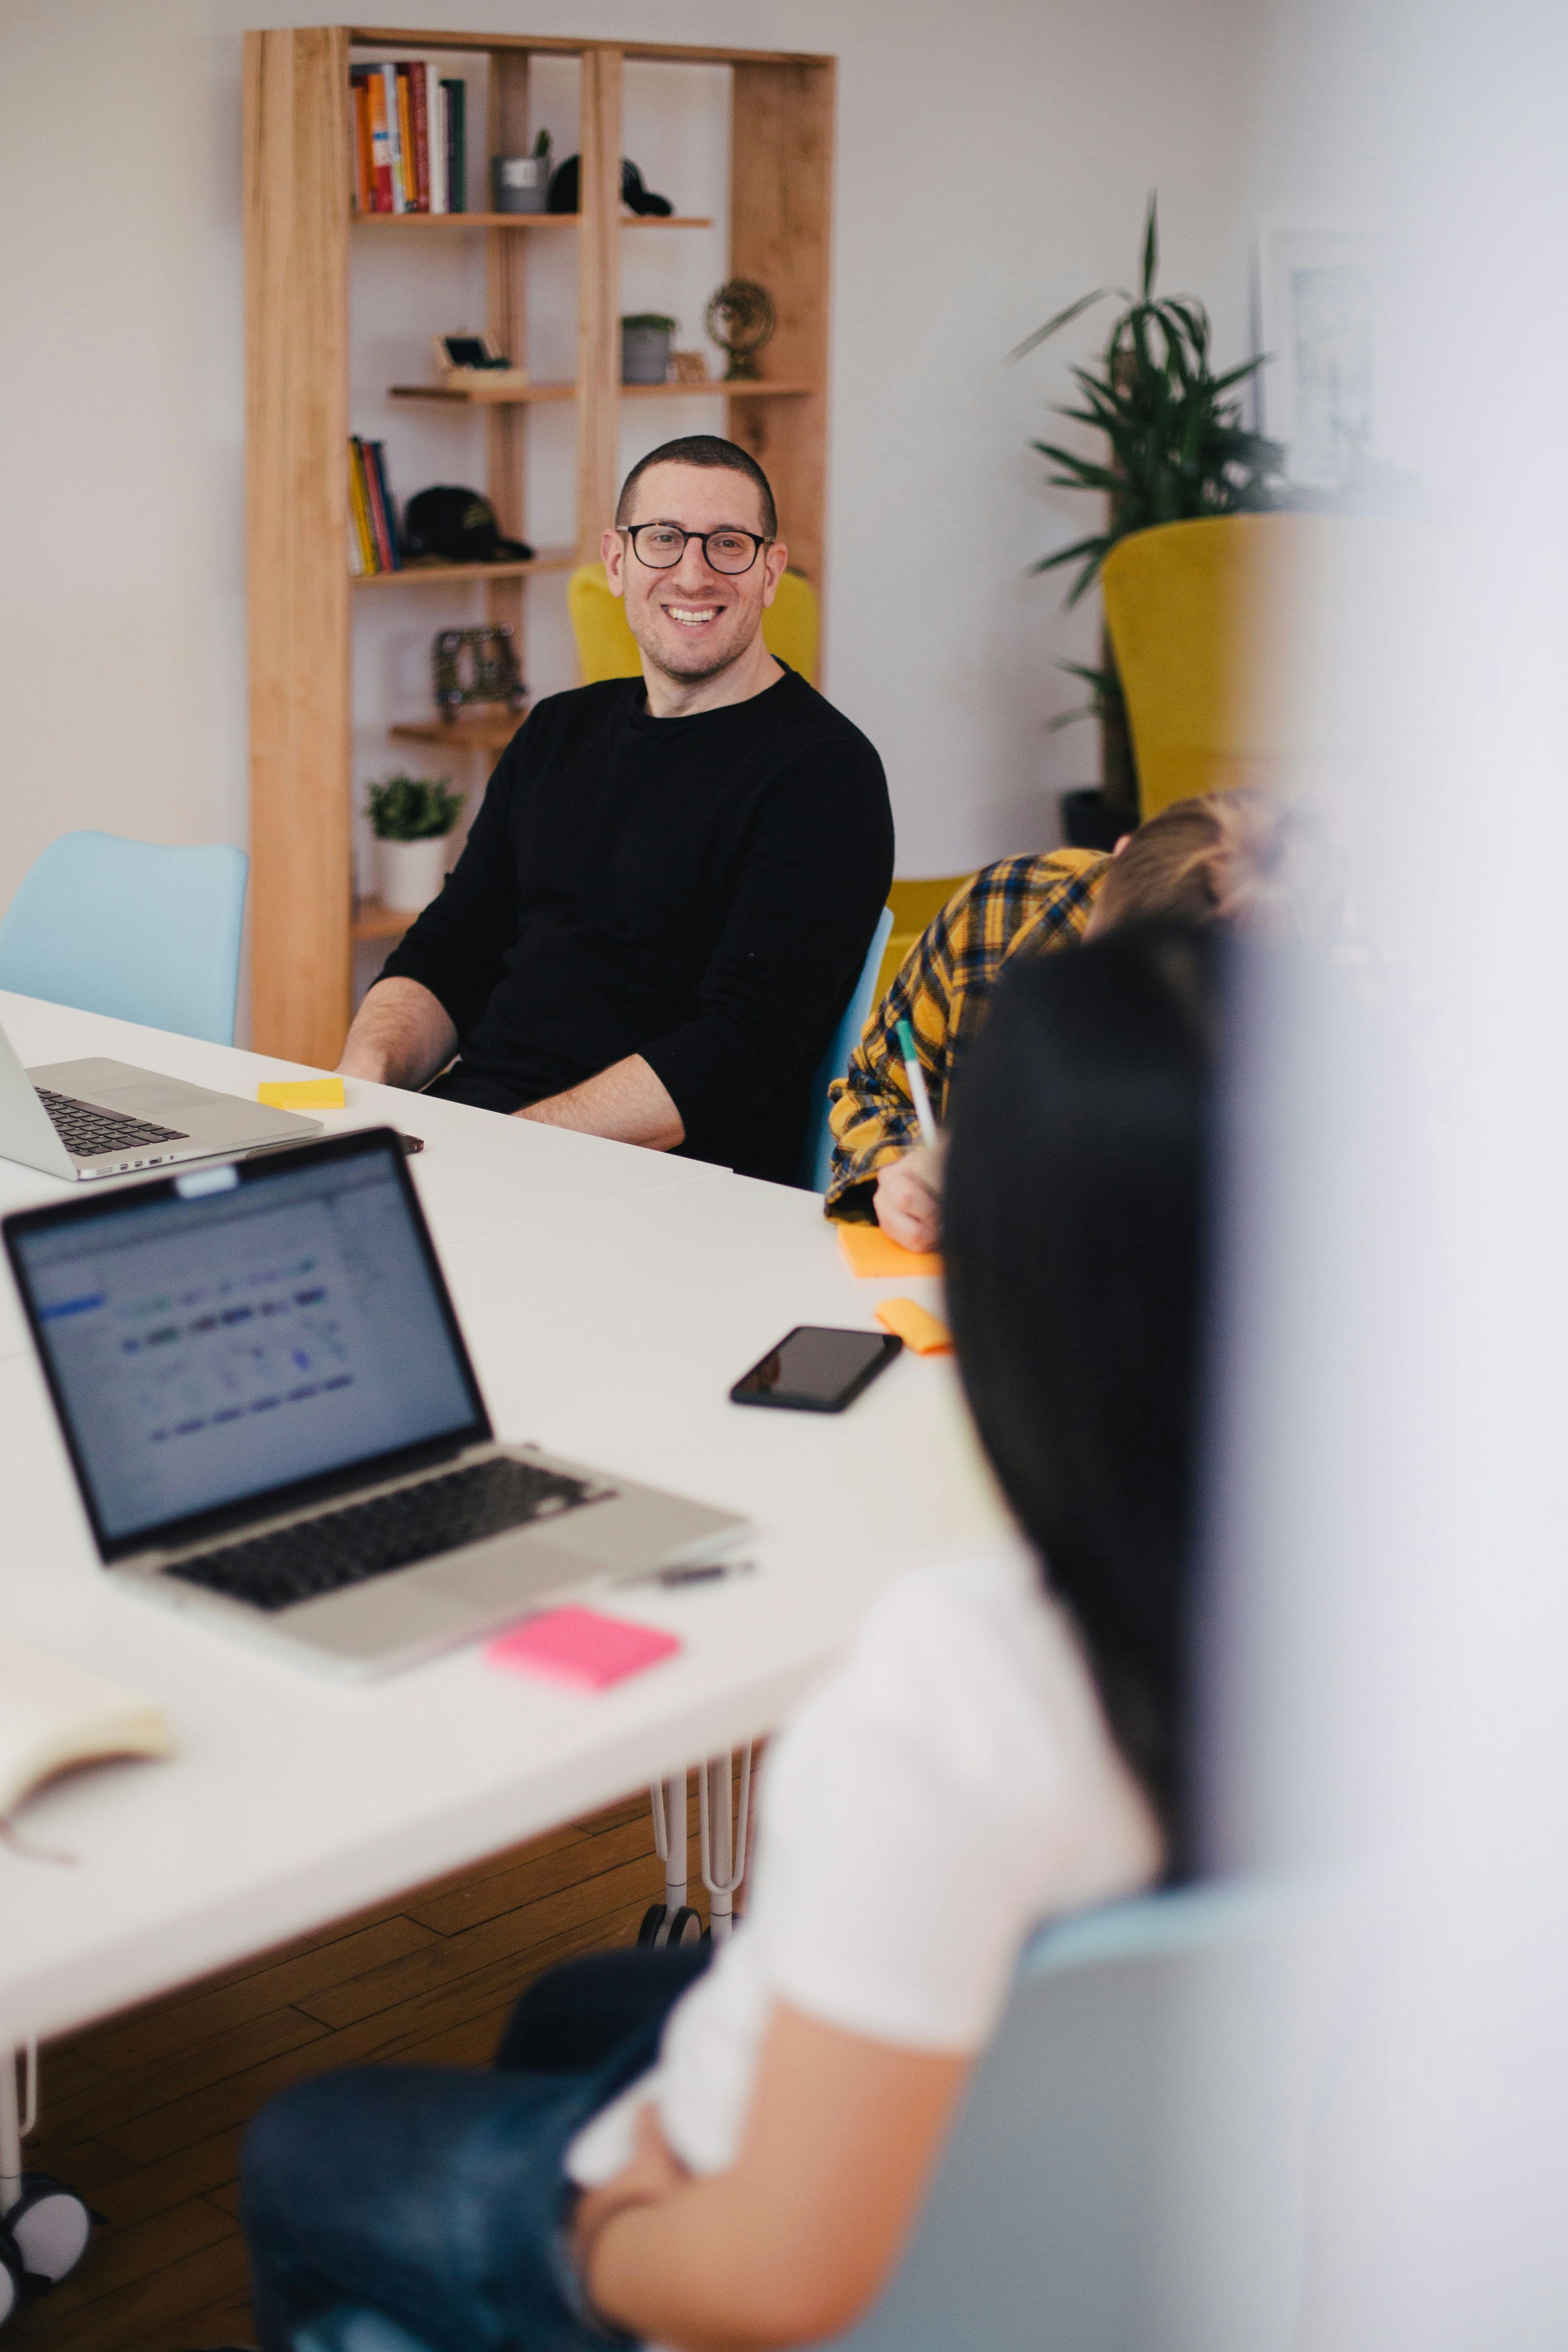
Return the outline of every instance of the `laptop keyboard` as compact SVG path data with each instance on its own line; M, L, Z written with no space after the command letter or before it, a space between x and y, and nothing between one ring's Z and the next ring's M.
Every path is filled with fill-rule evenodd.
M119 1153L153 1143L188 1139L184 1130L173 1130L40 1087L35 1089L61 1142L71 1155L83 1159Z
M168 1573L270 1612L355 1584L490 1536L613 1496L615 1489L503 1457L467 1467L380 1497L171 1564Z

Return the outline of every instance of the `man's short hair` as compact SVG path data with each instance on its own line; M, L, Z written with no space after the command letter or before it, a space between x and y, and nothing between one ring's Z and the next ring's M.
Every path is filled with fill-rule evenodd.
M707 469L733 471L749 478L759 491L764 536L772 539L777 536L777 512L771 486L762 467L751 455L735 443L716 435L697 435L673 440L653 450L632 468L622 486L616 512L616 527L625 526L630 511L635 487L644 473L660 464L679 464Z

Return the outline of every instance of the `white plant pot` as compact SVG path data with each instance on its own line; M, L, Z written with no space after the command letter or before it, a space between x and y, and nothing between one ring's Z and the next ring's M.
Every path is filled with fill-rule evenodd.
M382 904L390 910L412 913L419 912L439 893L445 879L446 861L450 843L450 835L406 842L377 840L375 845Z

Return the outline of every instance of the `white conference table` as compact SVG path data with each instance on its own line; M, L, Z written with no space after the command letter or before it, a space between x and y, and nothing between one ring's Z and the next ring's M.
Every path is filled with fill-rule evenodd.
M1003 1512L963 1412L951 1358L901 1357L843 1417L742 1410L727 1401L732 1380L796 1321L872 1328L876 1299L902 1293L939 1306L933 1283L853 1280L815 1196L694 1163L350 1081L347 1111L320 1115L328 1131L389 1121L426 1139L412 1166L497 1431L742 1510L755 1522L755 1572L688 1589L585 1587L577 1596L678 1633L679 1656L592 1697L496 1671L473 1646L366 1688L342 1688L137 1599L100 1569L8 1278L0 1273L0 1620L7 1635L104 1674L160 1701L180 1744L173 1760L101 1765L53 1783L17 1814L26 1842L74 1856L65 1866L0 1847L0 2051L89 2021L568 1820L773 1727L807 1678L839 1649L884 1581L923 1549L995 1530ZM0 992L0 1019L26 1065L100 1053L252 1097L259 1077L310 1075L296 1066ZM0 1214L74 1189L0 1160Z

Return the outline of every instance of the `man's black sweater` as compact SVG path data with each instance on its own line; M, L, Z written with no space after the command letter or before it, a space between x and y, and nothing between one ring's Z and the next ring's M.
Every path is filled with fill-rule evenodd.
M499 761L457 868L383 970L420 982L438 999L458 1029L462 1063L439 1090L505 1112L556 1094L637 1053L662 1080L685 1125L684 1153L779 1181L796 1181L808 1117L811 1078L856 981L892 877L893 829L882 765L871 743L797 675L789 671L770 688L741 703L677 719L650 718L641 678L599 683L540 702Z

